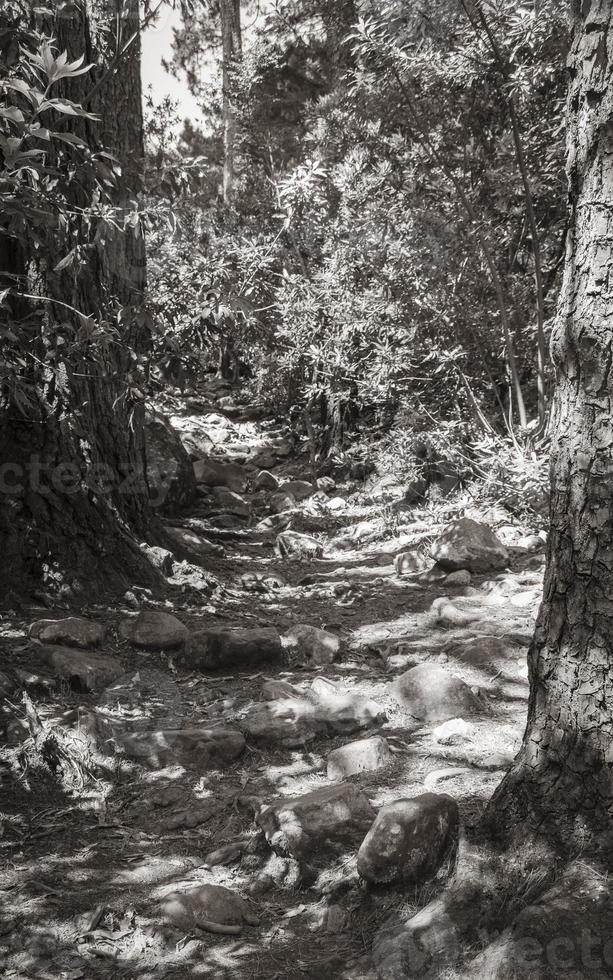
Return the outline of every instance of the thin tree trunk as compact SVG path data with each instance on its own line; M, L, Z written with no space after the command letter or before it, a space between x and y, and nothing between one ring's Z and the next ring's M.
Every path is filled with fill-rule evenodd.
M223 168L223 199L225 204L231 203L234 190L236 137L236 115L233 88L234 83L233 79L234 71L242 56L241 22L240 13L240 0L221 0L220 5L222 36L222 99L224 159Z
M573 2L574 37L569 59L570 78L567 112L567 164L570 204L570 224L558 320L552 342L552 355L558 376L553 410L551 519L544 596L529 657L530 691L528 721L520 754L490 803L488 821L506 836L531 829L542 833L562 851L597 851L613 863L613 502L613 300L609 282L613 265L613 147L610 136L610 120L613 116L613 63L608 56L613 40L613 0Z

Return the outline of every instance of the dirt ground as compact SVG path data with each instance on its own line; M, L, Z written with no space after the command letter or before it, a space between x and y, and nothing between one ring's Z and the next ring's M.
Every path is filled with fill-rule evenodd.
M269 513L267 499L258 495L256 519L236 519L235 531L211 532L210 539L223 544L224 554L204 564L218 582L213 591L188 578L159 598L136 592L137 608L159 608L174 614L191 630L210 626L275 627L282 635L297 622L319 626L342 637L343 653L336 663L310 669L290 656L286 665L231 676L190 672L173 663L172 653L136 651L117 631L120 624L135 608L133 600L82 607L32 604L3 615L0 633L4 664L21 672L42 725L56 732L64 753L55 776L33 748L19 748L28 733L23 702L4 702L10 724L0 781L0 973L7 978L121 978L130 979L203 977L239 980L339 977L351 961L368 952L376 929L392 912L412 912L437 889L412 895L393 887L370 889L358 879L351 853L316 888L299 886L290 864L272 855L253 820L258 808L282 796L300 795L327 784L326 757L331 750L359 735L316 738L301 748L262 748L249 742L243 756L222 771L199 772L178 766L152 771L121 755L99 756L87 743L73 719L95 705L98 697L57 683L42 670L27 630L35 619L79 615L105 624L108 639L103 648L143 681L142 719L146 728L148 691L176 727L223 721L237 727L248 707L262 700L262 683L276 677L305 688L318 675L335 681L346 690L365 694L380 705L388 721L363 733L385 735L394 756L389 767L351 777L376 806L432 789L450 794L459 804L464 831L468 838L521 741L527 702L526 654L540 597L544 557L513 544L531 529L501 511L481 512L465 494L412 511L370 498L366 490L342 481L334 491L347 502L339 514L305 502L291 527L315 535L324 544L324 559L306 561L274 554L274 536L255 532L255 520ZM511 547L511 568L499 576L474 576L469 586L452 587L418 573L397 575L392 559L407 547L427 556L428 546L450 519L464 514L486 520ZM422 661L440 664L477 690L481 705L472 738L445 746L406 714L392 695L393 678ZM158 902L170 890L206 882L229 886L243 896L261 924L245 927L240 936L184 933L163 923ZM431 605L440 596L450 596L466 620L456 627L437 620ZM264 433L257 423L230 420L232 444L253 441ZM278 475L305 476L305 456L296 456L272 470ZM207 520L209 502L203 498L184 519ZM492 659L486 638L502 637L505 653ZM206 855L232 844L218 865ZM358 525L366 525L362 540L347 538ZM206 423L206 408L195 419Z

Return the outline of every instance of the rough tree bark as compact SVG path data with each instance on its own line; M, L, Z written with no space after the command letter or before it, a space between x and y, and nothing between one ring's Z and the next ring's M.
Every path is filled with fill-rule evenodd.
M144 240L131 229L125 233L84 221L77 236L87 258L77 271L52 271L59 258L56 237L45 262L38 261L34 277L28 255L23 258L20 270L29 281L30 290L73 306L97 323L107 321L110 343L101 346L92 338L92 356L67 354L53 372L43 369L28 379L36 390L36 406L26 411L14 403L0 416L0 462L4 464L0 516L0 545L6 558L0 573L0 595L26 582L48 581L81 589L122 586L135 580L153 585L158 576L144 558L131 532L144 536L150 517L144 466L142 408L129 373L136 353L147 343L141 320L135 315L145 286ZM143 156L138 3L132 0L128 10L116 0L88 0L57 12L53 24L41 23L73 60L84 54L86 62L96 64L93 72L62 83L66 96L100 115L100 123L70 119L70 131L83 137L92 149L102 148L117 155L123 170L112 201L126 214L138 190ZM63 334L62 321L78 324L62 305L46 302L38 336L32 341L45 357L50 343ZM82 181L74 181L71 204L86 207L91 189ZM114 56L132 39L120 58Z
M529 656L530 695L528 719L520 755L490 802L488 822L507 836L528 826L544 835L563 852L589 850L613 861L613 541L613 159L613 0L575 0L572 5L574 33L569 59L569 85L567 111L567 168L569 188L570 226L558 320L551 346L557 377L553 422L551 525L543 599Z
M242 56L241 17L240 0L221 0L220 7L222 38L222 99L224 160L223 165L223 199L225 204L231 203L234 190L236 137L236 115L233 91L233 73Z

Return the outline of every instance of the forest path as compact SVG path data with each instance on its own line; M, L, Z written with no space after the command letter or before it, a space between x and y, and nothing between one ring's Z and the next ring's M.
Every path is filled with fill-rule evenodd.
M343 648L337 661L317 666L286 644L286 663L259 663L253 670L204 672L182 666L173 652L136 650L117 629L134 610L124 604L73 609L24 609L4 619L2 638L8 662L33 678L28 685L43 724L75 751L62 785L33 766L17 780L7 772L3 780L0 898L0 964L4 976L76 980L80 977L145 978L340 978L349 962L367 954L375 931L390 914L409 914L437 890L436 882L418 893L392 887L369 889L357 879L354 850L320 865L318 881L308 880L294 860L275 857L254 822L254 814L281 797L297 797L336 783L327 774L328 753L348 742L379 734L387 740L391 759L384 767L347 777L375 806L430 790L449 793L457 801L468 836L517 748L523 731L527 697L526 653L542 588L543 557L514 545L527 531L502 512L476 513L462 497L412 511L375 498L379 490L340 480L327 495L344 501L330 508L324 499L305 498L290 514L292 531L316 536L323 547L323 558L279 557L274 548L278 528L288 516L270 518L271 489L244 495L250 510L245 516L212 515L213 491L171 524L223 543L223 554L205 563L221 583L213 593L184 565L165 601L136 592L138 606L175 614L189 629L272 628L284 637L299 623L319 627L339 637ZM239 758L212 770L188 765L144 766L124 755L96 759L95 779L84 770L88 750L81 743L82 719L105 700L97 693L76 692L42 671L27 635L32 619L65 617L68 613L99 621L108 630L103 652L117 658L138 691L130 721L136 732L158 727L224 726L246 732L246 749ZM297 739L287 738L287 725L263 739L250 737L246 720L266 702L267 681L290 683L298 700L310 697L322 678L358 708L373 700L387 720L309 731L299 726ZM469 585L454 586L428 571L428 547L450 519L463 513L489 522L510 545L511 567L501 575L473 576ZM478 704L459 731L441 734L437 724L416 720L394 696L395 678L419 663L441 668L466 682ZM159 903L168 892L202 884L225 885L244 897L260 925L246 925L239 936L164 925ZM223 410L182 408L186 444L192 431L225 432L217 447L219 458L234 462L285 438L265 423L227 418ZM309 478L308 455L291 453L270 469L280 480ZM420 570L398 575L393 558L407 549L419 557ZM450 598L454 612L434 607L441 597Z

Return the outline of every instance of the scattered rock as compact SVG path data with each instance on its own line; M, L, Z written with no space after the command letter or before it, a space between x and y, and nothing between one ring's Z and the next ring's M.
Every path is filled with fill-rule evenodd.
M302 693L295 687L287 681L279 680L268 680L263 684L261 689L264 700L274 700L287 697L302 697Z
M259 924L258 918L251 914L244 899L234 891L220 885L204 884L183 892L172 892L162 900L162 913L167 923L188 931L194 928L202 929L209 932L230 935L237 935L241 933L244 925L255 926Z
M464 664L477 667L503 660L507 660L515 655L517 649L507 640L500 637L488 635L479 635L465 639L460 639L447 643L445 647L445 653L450 657Z
M179 657L180 661L189 667L204 670L232 669L238 667L253 668L262 663L281 662L284 655L280 636L274 628L244 629L214 628L196 631L189 636Z
M326 501L326 507L334 513L340 513L346 511L348 506L347 502L343 497L337 496L330 499Z
M410 977L427 977L431 968L439 972L446 963L453 963L460 954L459 929L454 917L450 916L445 898L436 898L408 920L399 920L395 915L379 929L373 940L372 961L376 969L376 980L406 980ZM470 974L476 980L477 974Z
M249 503L239 494L224 487L214 487L214 500L216 505L229 513L239 516L245 517L249 517L251 510Z
M467 569L461 569L450 573L444 578L445 585L460 587L470 585L472 578L470 571Z
M314 487L310 482L301 480L291 480L281 485L281 492L289 494L297 501L301 501L306 499L312 495L315 491Z
M294 648L310 662L315 665L323 665L331 663L338 657L341 647L341 642L339 637L326 631L307 624L297 624L288 631L285 637L288 646Z
M273 494L270 499L270 507L277 515L287 511L295 509L297 505L297 499L290 493L282 489Z
M159 769L175 764L199 770L223 768L235 761L242 753L245 747L245 740L241 733L233 729L221 727L215 728L197 727L181 729L170 729L120 734L115 736L116 745L124 751L127 756L148 766L153 769Z
M535 553L543 550L547 542L537 534L531 534L522 537L516 542L516 546L530 552Z
M187 639L188 633L187 627L172 614L154 610L146 610L139 613L136 617L124 620L120 626L120 634L136 646L149 649L171 649L183 645Z
M472 740L477 733L477 729L475 725L466 721L461 718L455 718L445 722L433 729L432 736L436 742L442 745L456 745L468 740Z
M255 486L256 490L269 490L276 491L279 487L279 481L273 474L266 470L261 470L258 474L255 480Z
M291 557L317 559L323 557L323 546L318 540L310 536L293 531L285 530L280 533L277 537L275 545L275 551L279 557L284 558Z
M317 479L316 483L317 489L325 493L330 493L334 489L336 485L334 479L328 476L322 476Z
M322 692L315 681L312 689L306 696L287 696L256 705L249 709L241 722L241 727L248 737L257 743L274 747L299 747L316 737L330 737L341 734L347 735L384 722L387 717L378 704L363 696L340 691L333 684L330 691Z
M358 851L358 873L373 885L399 881L407 885L418 885L432 878L445 860L453 854L457 848L459 829L459 812L455 800L444 794L427 793L411 799L401 799L382 807Z
M375 812L367 798L358 788L351 784L342 783L334 786L327 786L302 796L282 799L265 808L256 818L256 822L262 829L268 842L276 853L313 865L319 865L328 860L331 854L342 854L357 847L375 818Z
M210 457L198 460L193 465L194 476L197 484L213 487L225 487L237 493L242 493L246 488L248 480L248 474L244 467L238 464L230 462L221 462Z
M174 556L170 551L160 546L150 546L146 544L141 544L141 548L145 553L152 564L161 571L164 575L168 577L172 576L174 569Z
M196 498L196 483L190 458L178 434L167 419L160 413L148 408L145 415L144 428L147 467L146 478L152 504L160 508L161 512L171 514L185 508Z
M372 771L387 766L393 757L385 738L378 736L369 738L352 742L334 750L328 755L327 764L327 774L329 779L339 781L363 771Z
M548 980L552 977L576 977L582 980L603 980L611 975L611 931L613 924L613 897L609 880L598 871L581 862L576 862L568 867L558 882L542 894L539 899L523 908L510 926L469 964L467 976L492 980Z
M105 638L105 629L103 625L83 618L74 617L58 620L38 620L31 624L29 631L30 636L44 643L63 644L84 649L99 646Z
M416 720L429 723L445 721L478 711L481 706L480 702L465 682L451 674L443 668L432 664L424 663L414 667L399 676L393 684L393 694L399 702Z
M70 647L51 645L40 647L39 654L41 661L51 667L56 675L75 687L94 692L100 691L123 673L123 668L117 659L97 653L88 652Z
M192 562L196 562L209 559L213 556L223 555L223 548L189 529L173 526L166 526L165 533L170 539L174 549L180 557Z
M408 574L414 572L422 570L424 565L423 557L414 551L405 551L396 555L394 559L394 569L398 575Z
M466 626L482 618L482 615L477 608L469 609L460 609L447 597L437 597L432 604L430 614L431 622L440 627L449 628L456 628Z
M466 518L460 518L449 525L434 544L430 553L431 557L444 569L451 572L465 568L476 574L481 574L491 570L502 570L507 566L509 558L507 550L488 525Z

